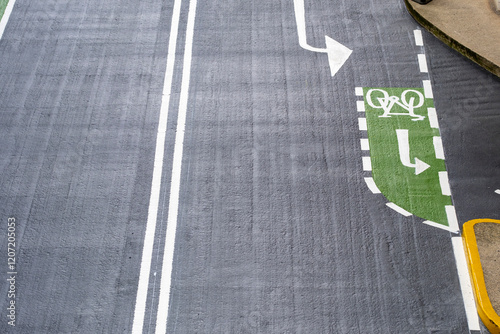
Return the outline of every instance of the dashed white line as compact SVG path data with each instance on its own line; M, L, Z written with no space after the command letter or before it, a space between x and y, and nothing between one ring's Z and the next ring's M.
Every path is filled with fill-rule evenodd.
M430 125L431 127L435 129L439 129L438 117L437 116L436 109L434 108L428 108L428 114Z
M367 131L367 122L366 118L360 118L358 119L359 129L362 131Z
M431 82L430 80L423 80L423 85L425 98L433 99L433 94Z
M362 96L364 95L363 91L363 87L355 87L355 95L358 96Z
M391 202L386 203L387 206L400 214L406 217L412 216L412 213L411 213L397 205Z
M458 220L455 209L453 205L446 205L445 208L446 213L449 227L452 232L459 232Z
M2 37L11 14L16 0L9 0L4 12L4 13L0 22L0 40Z
M365 112L365 106L364 101L357 101L357 108L358 112Z
M428 69L427 62L425 54L418 54L418 60L420 71L420 72L424 73L428 73Z
M366 151L368 151L370 149L369 144L369 140L365 138L361 138L363 139L360 139L361 146L361 150Z
M422 32L420 30L416 29L414 32L415 44L418 46L422 46L424 45L423 42Z
M372 171L372 167L371 160L369 156L366 156L362 157L363 170L366 171Z
M451 191L449 183L448 175L447 171L440 171L439 173L438 171L440 185L441 187L442 194L446 196L451 196Z
M495 193L500 195L500 189L496 189L498 190L495 190Z
M369 189L373 194L377 194L381 193L381 192L376 185L372 177L365 177L364 179Z
M434 136L433 139L433 144L434 146L436 159L446 160L445 159L444 150L441 138L440 136Z

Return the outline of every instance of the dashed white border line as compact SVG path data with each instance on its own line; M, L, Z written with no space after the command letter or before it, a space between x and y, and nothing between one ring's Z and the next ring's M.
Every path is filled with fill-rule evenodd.
M0 21L0 39L2 38L7 24L9 20L11 14L16 1L17 0L9 0L1 20Z

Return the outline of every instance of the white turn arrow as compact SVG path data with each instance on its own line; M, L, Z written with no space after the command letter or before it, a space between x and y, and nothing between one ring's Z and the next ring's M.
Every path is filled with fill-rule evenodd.
M299 41L299 45L305 49L314 52L327 53L332 78L344 64L350 56L353 51L342 44L327 36L325 38L326 48L318 48L310 46L307 41L305 18L305 9L304 0L294 0L294 7Z
M415 175L418 175L430 167L431 166L417 158L415 158L415 163L411 163L410 156L409 137L407 129L397 129L396 131L398 142L400 159L402 164L407 167L414 168L415 170Z

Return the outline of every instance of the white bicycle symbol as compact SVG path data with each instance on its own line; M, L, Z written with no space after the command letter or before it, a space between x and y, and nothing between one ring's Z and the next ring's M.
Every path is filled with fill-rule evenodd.
M393 115L405 115L413 117L412 121L416 121L423 120L426 116L416 115L414 112L415 109L423 106L425 99L422 93L416 90L410 89L406 90L402 93L400 98L396 96L389 96L388 92L382 89L375 89L377 88L368 90L366 97L366 101L372 108L384 110L384 114L378 117L390 117ZM408 111L408 113L397 113L391 112L392 109L396 104ZM372 96L372 92L378 92L382 93L382 97L376 97L379 104L377 105L373 103ZM414 103L417 96L418 100L417 104ZM416 94L416 97L411 93ZM408 93L410 96L408 100Z

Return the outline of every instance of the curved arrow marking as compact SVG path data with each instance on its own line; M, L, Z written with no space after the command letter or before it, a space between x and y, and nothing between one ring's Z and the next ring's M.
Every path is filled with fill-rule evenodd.
M417 158L416 157L414 163L411 162L410 155L409 140L408 129L397 129L396 131L398 142L399 151L401 163L405 166L411 168L415 168L415 175L418 175L430 167L431 166L424 162Z
M333 77L343 65L351 55L352 50L328 36L325 36L325 40L326 48L319 48L311 46L307 43L306 27L305 20L305 9L304 0L294 0L294 5L297 28L299 43L301 47L312 52L327 53L330 67L331 75Z

